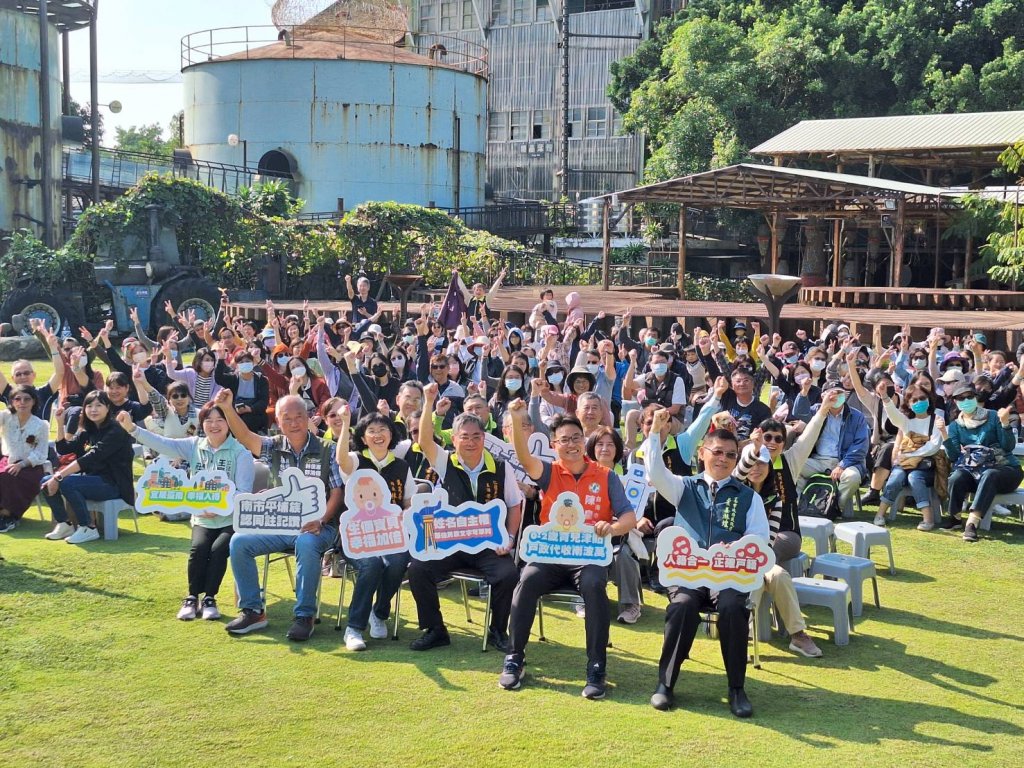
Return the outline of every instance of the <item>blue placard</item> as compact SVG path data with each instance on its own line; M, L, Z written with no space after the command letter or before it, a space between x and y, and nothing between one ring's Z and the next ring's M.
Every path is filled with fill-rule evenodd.
M473 554L486 550L509 547L510 541L506 526L507 510L502 499L483 504L469 501L455 508L448 506L447 494L442 488L428 494L416 494L413 498L411 507L404 519L406 538L411 557L422 561L437 560L458 552Z

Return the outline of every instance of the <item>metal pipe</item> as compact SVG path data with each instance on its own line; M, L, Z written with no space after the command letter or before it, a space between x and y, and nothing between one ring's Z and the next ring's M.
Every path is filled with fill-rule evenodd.
M43 242L51 248L56 244L53 237L53 207L51 195L53 184L53 172L51 159L52 145L50 94L50 73L48 4L47 0L39 0L38 12L40 53L40 91L41 153L41 182L43 230Z
M90 115L92 135L92 203L97 205L100 201L100 149L99 116L98 71L98 32L97 28L99 0L93 0L93 13L89 33L90 57Z
M563 119L562 132L561 172L559 188L561 198L568 199L569 191L569 143L570 117L569 113L570 95L569 25L569 15L568 0L562 0L562 12L561 16L562 24L561 49L562 57L562 115Z
M62 114L69 115L71 102L70 91L70 58L69 31L65 30L61 35L62 49Z

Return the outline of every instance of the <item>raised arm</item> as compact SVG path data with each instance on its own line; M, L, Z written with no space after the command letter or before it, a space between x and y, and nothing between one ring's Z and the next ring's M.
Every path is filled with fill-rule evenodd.
M359 464L353 460L350 450L350 437L351 411L348 405L344 403L338 411L341 422L339 433L335 435L336 441L336 460L342 473L346 478L355 472Z
M424 387L423 398L423 404L420 419L418 442L424 456L433 467L437 459L438 447L434 440L433 412L438 393L438 387L435 382L431 382Z
M677 506L683 494L684 484L682 479L668 471L664 463L662 453L663 449L660 434L662 430L668 426L670 417L666 408L654 412L652 425L644 453L644 461L648 474L648 479L660 495L673 506Z
M526 409L526 404L520 397L508 404L508 411L513 414L512 425L513 444L517 458L527 475L535 480L541 479L544 467L542 460L531 454L526 433L523 424L522 416Z
M817 441L829 410L834 404L841 390L833 389L824 393L823 398L818 410L814 415L792 447L785 452L787 460L794 478L799 476Z
M221 408L232 434L254 457L259 458L262 453L263 442L260 436L250 431L236 411L233 404L233 396L230 389L222 388L214 398L214 402Z

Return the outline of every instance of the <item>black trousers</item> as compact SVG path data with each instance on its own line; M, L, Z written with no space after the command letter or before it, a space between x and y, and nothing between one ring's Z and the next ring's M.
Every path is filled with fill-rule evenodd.
M234 529L230 526L219 528L208 528L196 525L192 527L191 545L187 567L189 594L197 597L204 594L213 597L217 595L226 571L229 555L229 543Z
M510 653L524 653L535 617L538 600L545 594L562 589L576 589L582 597L586 608L585 625L588 666L599 664L603 669L606 663L610 618L610 608L607 595L608 567L599 565L571 566L542 563L531 563L524 566L513 597L510 624Z
M740 688L744 686L746 670L749 616L750 612L747 606L748 595L732 589L723 590L717 594L717 599L713 601L707 588L692 589L688 588L670 587L668 591L669 603L666 613L663 647L659 664L659 683L674 688L682 663L689 655L700 621L699 611L714 608L718 610L718 629L721 650L730 688Z
M463 569L473 569L481 571L491 590L491 628L503 631L507 628L512 597L518 578L518 572L512 557L508 555L500 556L489 549L476 554L457 553L437 561L426 561L412 560L407 574L411 591L416 602L420 629L426 630L445 626L441 612L437 584L450 576L452 571Z

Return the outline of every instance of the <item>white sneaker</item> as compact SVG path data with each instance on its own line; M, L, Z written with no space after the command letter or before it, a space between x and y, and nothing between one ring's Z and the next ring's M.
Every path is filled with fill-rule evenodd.
M221 614L218 608L215 598L208 595L202 599L201 616L203 620L211 621L221 618Z
M618 622L626 624L636 624L641 615L641 606L638 604L625 604L618 616Z
M584 603L580 602L575 605L575 613L579 619L586 619L586 611Z
M877 514L874 518L873 523L875 526L884 527L886 526L886 516L883 514Z
M369 618L369 629L370 637L374 639L385 639L389 636L389 632L387 622L378 617L372 609Z
M347 650L352 651L362 651L366 650L366 644L360 631L350 628L345 629L344 639Z
M197 598L193 596L188 596L183 600L182 605L177 615L177 619L184 621L190 621L196 619L198 602Z
M66 543L73 544L81 544L97 540L101 538L97 529L84 526L80 526L77 530L66 539Z
M75 531L74 526L66 522L58 522L52 530L43 537L49 540L60 540L65 539L72 535Z

